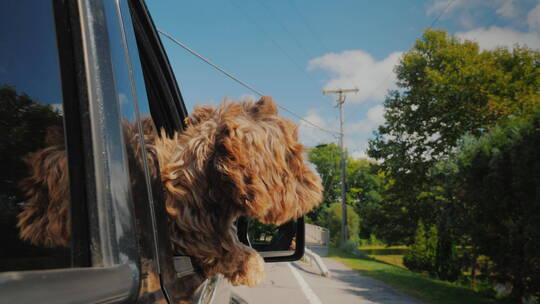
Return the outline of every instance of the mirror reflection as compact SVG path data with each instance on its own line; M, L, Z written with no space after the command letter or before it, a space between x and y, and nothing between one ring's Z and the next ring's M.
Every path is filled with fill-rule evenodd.
M247 232L250 244L253 248L260 252L277 251L290 251L290 254L293 254L296 248L297 222L296 220L290 221L280 226L268 224L264 224L254 219L249 219L247 224L248 228Z

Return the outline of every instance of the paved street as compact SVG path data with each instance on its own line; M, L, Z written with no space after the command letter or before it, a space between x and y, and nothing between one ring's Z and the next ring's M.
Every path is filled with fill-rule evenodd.
M356 271L350 269L339 262L326 258L322 258L332 274L332 278L325 278L319 275L316 266L300 261L292 263L266 263L267 278L264 283L254 288L244 287L236 287L232 290L249 303L258 303L265 304L276 303L280 304L295 303L306 303L310 304L329 303L349 304L347 303L364 304L380 303L389 304L415 304L419 302L392 289L383 283L361 275Z

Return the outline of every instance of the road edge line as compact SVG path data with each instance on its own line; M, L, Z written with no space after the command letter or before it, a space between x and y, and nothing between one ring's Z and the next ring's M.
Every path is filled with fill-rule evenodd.
M308 284L296 269L292 266L290 262L287 263L287 264L293 275L299 284L301 288L303 293L304 293L310 304L322 304L321 300L318 297L314 292L309 286Z

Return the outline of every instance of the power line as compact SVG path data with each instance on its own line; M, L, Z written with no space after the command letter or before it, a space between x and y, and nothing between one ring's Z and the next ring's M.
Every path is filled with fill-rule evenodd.
M447 11L448 9L456 0L450 0L447 5L439 15L433 20L431 24L428 28L428 29L432 29L433 27L438 21Z
M175 38L171 35L159 29L157 29L158 32L170 40L174 43L211 66L231 79L254 93L260 96L266 95L259 90L236 77L219 66L215 64L186 45ZM337 132L323 128L305 119L299 115L294 112L283 106L278 104L280 108L300 120L319 130L335 135L341 134Z
M446 13L449 8L456 0L450 0L447 5L436 18L432 21L430 27L429 25L428 29L432 29L441 17ZM384 80L379 83L376 88L371 90L367 96L369 96L378 90L391 76L391 74L388 74L384 79Z
M308 60L311 56L307 50L299 41L296 37L285 25L280 19L265 2L264 0L262 1L259 0L258 2L273 18L281 27L291 38L295 43L298 46L299 50L300 48Z
M185 44L176 39L169 34L159 29L157 29L159 33L163 35L192 54L227 76L238 83L260 96L264 96L265 95L255 88L239 79L204 57L189 47Z
M268 13L274 21L278 23L285 33L287 33L297 46L304 54L308 61L311 57L308 50L304 47L296 37L265 2L264 0L258 0L259 5L263 7ZM305 71L300 64L296 62L288 52L278 44L276 40L271 38L269 33L259 24L251 18L247 16L247 12L243 11L244 15L263 32L266 36L270 38L275 46L279 49L287 56L289 60L293 62L300 71L314 84L317 89L320 89L320 87L315 80L308 74ZM321 100L325 105L329 104L325 103ZM233 5L237 6L234 2ZM233 0L228 1L233 2Z
M317 89L320 90L320 85L310 75L306 73L304 69L285 49L274 39L272 37L264 28L264 27L248 14L248 13L243 7L239 5L233 0L229 0L230 3L235 6L238 10L242 12L247 20L259 29L274 45L278 49L290 60L302 74L306 76Z
M310 25L307 21L307 20L300 11L294 2L294 0L290 0L292 1L288 1L289 3L293 8L296 12L302 22L319 43L323 49L326 53L330 53L329 49L319 36Z

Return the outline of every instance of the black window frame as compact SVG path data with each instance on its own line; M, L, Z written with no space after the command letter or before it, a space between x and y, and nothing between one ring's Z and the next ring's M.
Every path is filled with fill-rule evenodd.
M175 131L180 131L184 129L184 119L189 116L184 101L161 40L144 0L130 0L128 3L130 7L133 24L137 40L138 48L146 84L153 84L147 87L147 93L150 105L150 110L155 123L158 130L165 129L168 135L172 136ZM160 101L156 103L151 101Z
M172 135L184 129L184 120L188 115L183 98L158 33L144 1L140 0L130 0L128 2L142 70L144 76L146 93L151 116L157 130L165 129L167 137ZM181 288L186 285L182 281L191 279L189 270L182 275L178 276L173 249L169 240L168 217L165 206L160 179L152 194L154 201L158 203L154 204L154 228L157 232L157 240L160 277L163 292L169 300L175 303L181 300L185 293ZM186 269L177 269L181 271Z

